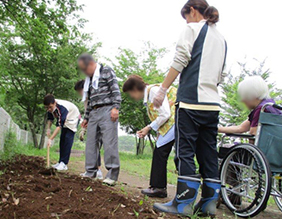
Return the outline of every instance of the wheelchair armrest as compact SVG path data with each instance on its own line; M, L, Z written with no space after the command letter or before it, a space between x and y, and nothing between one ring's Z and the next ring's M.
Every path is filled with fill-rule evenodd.
M228 133L230 134L225 134L225 136L232 137L244 138L249 139L253 139L254 141L255 137L254 135L246 134L242 134L232 133Z

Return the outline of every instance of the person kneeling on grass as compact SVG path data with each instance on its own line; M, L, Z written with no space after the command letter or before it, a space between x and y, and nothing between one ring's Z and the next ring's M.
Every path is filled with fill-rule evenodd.
M97 160L98 169L96 177L101 180L103 179L103 174L101 170L101 156L100 151L103 144L102 139L101 132L99 127L97 127L97 137L96 146L98 150L98 162ZM85 80L81 80L76 83L74 88L77 93L83 98L83 92L84 94L83 87L84 89ZM79 135L80 140L83 141L87 131L87 129L83 127L82 126ZM85 98L84 103L85 110L86 110L88 102L87 98Z
M59 162L51 167L59 170L68 170L67 165L69 161L71 150L73 144L75 132L77 131L77 128L80 114L78 108L72 103L68 101L55 99L52 94L47 94L44 98L43 102L48 114L47 130L48 142L48 146L51 146L56 135L61 131L60 142L60 153ZM52 135L51 134L51 126L55 118L57 121L56 126L57 126Z
M237 126L221 127L217 128L219 133L243 133L248 132L252 135L256 135L260 112L262 107L267 103L275 103L274 99L269 98L269 93L268 86L264 80L259 76L251 76L239 83L238 88L238 93L242 101L246 106L250 110L252 110L249 115L247 120L246 120L241 124ZM265 111L269 113L278 114L282 113L278 110L271 106L267 106Z
M153 105L153 100L159 88L159 85L147 85L140 76L132 75L126 81L123 86L123 92L128 93L130 97L138 101L142 99L144 100L144 104L147 108L148 116L152 122L147 126L141 130L136 133L140 138L144 138L148 134L151 129L155 130L158 134L158 138L155 149L153 155L152 165L151 169L150 186L148 189L143 189L141 193L150 197L156 197L163 198L167 197L167 162L168 158L173 146L174 142L174 114L175 108L174 104L176 97L176 88L172 87L171 88L165 97L163 105L159 108L155 109Z

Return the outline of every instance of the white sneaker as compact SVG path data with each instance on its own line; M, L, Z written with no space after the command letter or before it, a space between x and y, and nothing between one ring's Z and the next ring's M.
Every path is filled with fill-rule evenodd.
M96 174L96 176L99 180L103 180L103 174L101 170L99 169Z
M55 167L59 166L59 163L57 162L56 164L52 165L52 168L57 168Z
M80 176L84 178L93 178L93 176L90 176L86 173L88 172L83 172L85 173L81 173Z
M109 185L110 186L114 186L116 182L116 181L109 178L105 178L107 179L103 180L103 183Z
M66 166L63 162L59 162L61 163L54 169L57 169L59 171L64 171L68 170L67 164Z

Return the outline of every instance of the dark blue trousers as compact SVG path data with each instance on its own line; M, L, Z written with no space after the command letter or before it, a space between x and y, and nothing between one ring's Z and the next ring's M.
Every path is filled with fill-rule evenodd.
M61 132L60 141L60 154L59 163L61 162L65 162L63 163L68 164L71 152L71 149L73 144L75 132L74 132L67 128L62 128Z
M219 111L212 111L192 110L176 107L176 120L175 118L176 136L175 140L176 142L176 152L178 168L179 175L184 176L190 176L196 174L196 168L194 160L195 154L199 165L199 171L203 178L218 178L218 159L217 154L216 141L218 126L218 121Z

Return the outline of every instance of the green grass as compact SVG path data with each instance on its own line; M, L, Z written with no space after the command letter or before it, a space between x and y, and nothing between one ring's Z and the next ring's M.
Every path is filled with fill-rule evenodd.
M37 156L46 157L47 153L47 149L46 148L42 149L38 149L36 148L32 145L25 145L18 141L15 134L11 132L7 132L6 136L5 137L4 149L0 154L0 160L5 161L11 160L15 155L20 154L26 155L29 156ZM50 160L53 161L57 161L59 156L57 152L59 147L57 146L59 145L54 145L54 146L50 148Z
M150 175L151 168L152 156L151 154L148 154L136 156L135 154L123 152L119 152L120 155L121 169L126 171L130 174L136 175L142 177L149 179ZM169 158L168 165L167 170L168 168L168 183L171 184L176 184L177 176L175 172L175 166L172 154Z

